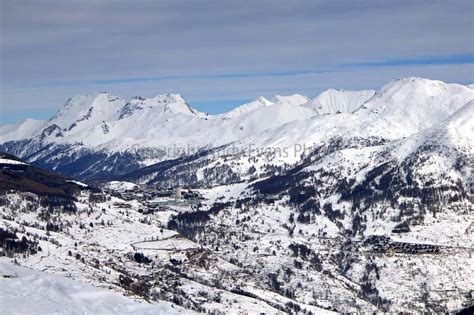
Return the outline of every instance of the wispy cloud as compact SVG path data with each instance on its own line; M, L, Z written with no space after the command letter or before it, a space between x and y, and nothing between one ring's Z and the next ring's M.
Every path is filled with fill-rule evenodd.
M10 87L2 87L2 90L21 89L38 89L43 87L66 86L91 85L105 85L124 84L146 82L184 80L206 80L246 78L285 77L305 76L319 74L343 72L347 72L354 68L372 68L393 67L416 66L441 65L453 65L474 64L474 54L458 54L460 55L437 56L432 56L404 59L393 59L341 64L319 69L293 70L279 71L245 72L213 73L207 73L188 75L160 75L145 77L126 77L86 80L65 80L44 82L43 85L29 85Z
M200 74L192 75L157 76L152 77L132 78L106 79L91 81L90 83L104 84L125 83L139 82L171 80L194 79L204 80L221 79L247 78L268 77L282 77L304 75L323 73L335 72L338 70L287 70L289 71L269 72L255 72L233 73Z
M421 57L409 59L392 59L388 60L343 64L334 66L330 69L286 70L288 71L263 72L229 73L186 75L162 76L130 78L106 79L92 81L88 83L107 84L155 81L171 80L194 79L200 79L204 80L215 79L251 78L262 77L288 77L306 75L310 75L326 73L345 72L354 67L365 67L369 68L403 66L426 65L447 65L474 64L474 54L463 54L459 55Z
M460 55L436 56L423 57L404 59L392 59L379 61L365 62L347 64L341 65L344 67L389 67L402 66L425 65L449 65L470 64L474 64L474 54L458 54Z

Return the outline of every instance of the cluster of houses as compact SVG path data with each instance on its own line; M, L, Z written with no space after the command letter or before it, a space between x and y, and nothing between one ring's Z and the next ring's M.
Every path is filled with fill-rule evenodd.
M440 252L440 246L436 245L401 242L397 242L391 241L389 237L385 236L375 235L371 235L364 240L363 245L370 248L376 252L397 253L420 254L428 253L435 254Z
M143 185L138 185L130 190L126 190L122 191L118 190L113 190L105 188L104 191L112 196L119 198L125 201L138 201L145 206L138 211L146 214L151 212L168 210L170 206L189 206L193 209L195 207L204 199L200 193L189 188L185 189L180 187L172 188L158 188L153 186ZM115 202L114 206L121 208L130 208L129 204L125 202Z
M273 204L283 198L283 195L279 194L258 194L257 196L257 200L260 200L268 204Z
M427 253L431 253L435 254L440 252L440 247L436 245L426 244L411 243L399 242L390 242L386 248L383 248L383 251L390 252L401 253L420 254Z

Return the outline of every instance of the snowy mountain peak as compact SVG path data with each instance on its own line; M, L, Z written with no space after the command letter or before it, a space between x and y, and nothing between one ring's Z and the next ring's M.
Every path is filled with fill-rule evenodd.
M453 112L472 99L474 94L468 87L458 84L450 84L440 81L414 77L395 80L389 83L380 90L370 102L372 104L380 103L380 101L384 101L386 105L390 103L395 104L399 107L407 106L408 107L429 107L435 110L444 109ZM462 97L466 99L462 104L452 104L452 101L457 99L458 97Z
M258 102L265 105L269 105L274 104L271 101L262 96L260 96L254 101L257 102Z
M473 98L469 87L460 84L446 83L442 81L415 77L409 77L395 80L382 87L376 94L374 100L378 99L391 100L399 102L403 102L408 105L413 103L413 101L423 98L425 102L430 102L430 99L439 98L446 100L446 98L455 98L455 97L465 93L470 94L467 101L462 104L462 105ZM449 104L445 104L442 106L450 106Z
M1 143L5 142L25 139L29 137L40 128L45 124L45 121L40 120L36 120L28 118L22 122L0 126L0 141Z
M153 99L158 103L164 105L164 112L188 114L195 115L197 112L189 106L189 105L185 100L180 94L166 94L164 95L158 95Z
M350 113L356 110L374 95L375 91L371 90L353 91L334 89L328 89L306 104L305 106L314 110L320 115L325 114Z
M156 95L155 97L148 99L158 104L167 104L174 103L187 104L185 100L180 94L168 93L166 94L162 94Z
M275 95L270 101L274 103L278 103L282 104L283 103L291 105L297 105L295 106L301 105L306 103L310 100L308 97L298 94L294 94L286 96L279 95Z
M459 109L465 104L474 99L474 90L459 84L450 84L435 80L431 80L415 77L411 77L393 81L387 84L360 108L356 113L368 124L363 128L368 128L367 131L377 134L384 134L390 138L390 134L394 137L407 136L433 126L447 118Z
M100 122L114 119L117 115L121 107L125 104L124 100L105 92L101 92L84 95L79 95L69 99L59 110L55 116L48 121L47 126L56 125L63 129L63 131L71 131L75 132L94 125Z
M145 98L137 96L134 97L121 109L119 118L122 119L133 115L138 112L153 112L157 113L180 114L191 115L201 117L203 117L207 115L198 111L190 107L183 97L179 94L173 94L169 93L167 94L158 95L152 98Z
M267 106L269 106L275 104L262 96L261 96L259 97L253 101L242 105L230 111L219 116L223 118L228 119L234 118L250 112Z

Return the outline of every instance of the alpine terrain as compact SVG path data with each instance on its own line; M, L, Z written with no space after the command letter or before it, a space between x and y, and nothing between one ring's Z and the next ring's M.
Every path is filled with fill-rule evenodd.
M71 97L49 121L28 120L0 127L0 296L14 298L26 285L31 302L48 311L47 298L59 305L55 312L90 313L192 313L196 312L257 314L410 313L443 313L472 312L474 307L474 158L474 87L414 77L391 81L379 90L350 91L330 89L313 98L297 94L267 98L261 97L221 115L212 115L193 109L179 93L124 99L105 92ZM25 304L24 313L35 309L33 304Z

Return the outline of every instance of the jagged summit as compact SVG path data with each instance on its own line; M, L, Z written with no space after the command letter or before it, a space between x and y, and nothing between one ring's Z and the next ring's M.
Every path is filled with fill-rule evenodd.
M156 112L172 114L179 114L194 115L200 117L202 117L206 115L190 107L183 97L179 94L174 94L168 93L149 98L145 98L137 96L133 97L120 111L119 119L128 117L138 112Z
M272 102L265 98L266 97L260 96L258 97L257 97L256 101L257 101L264 104L269 105L272 103Z
M59 110L56 115L51 118L47 123L48 126L55 125L59 126L64 131L71 131L76 132L95 125L101 122L116 119L120 108L125 104L124 100L105 92L101 92L83 95L79 95L69 99Z
M67 100L65 104L60 108L56 115L48 121L49 126L55 124L67 131L76 127L80 123L84 126L91 126L84 121L93 123L100 121L110 121L129 116L134 112L140 110L151 111L149 110L165 113L178 113L196 115L203 115L203 113L191 108L185 100L180 94L171 94L171 93L159 95L151 98L146 98L139 96L132 97L128 102L124 99L110 94L107 92L97 92L73 97Z

